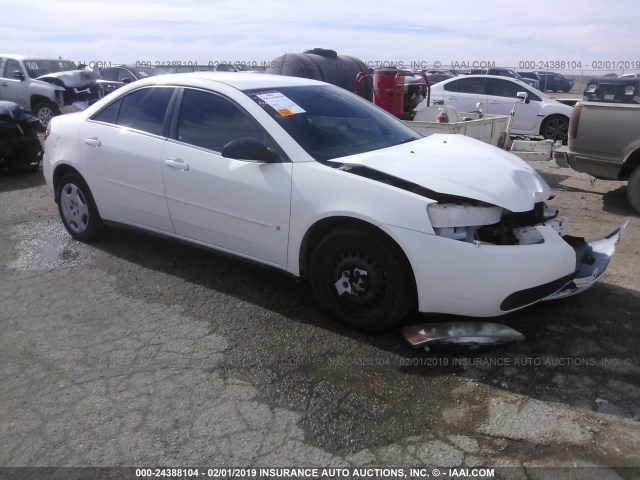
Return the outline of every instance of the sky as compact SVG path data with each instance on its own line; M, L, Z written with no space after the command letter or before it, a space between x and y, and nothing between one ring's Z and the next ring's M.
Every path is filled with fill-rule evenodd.
M91 0L0 0L0 52L69 59L77 62L126 63L193 62L202 65L230 62L268 62L285 53L298 53L316 46L336 50L338 54L358 57L371 66L393 63L430 68L454 64L462 68L481 68L486 65L559 71L574 68L586 71L640 71L640 9L634 0L569 0L553 2L441 0L393 0L389 1L309 0L218 1L214 0L111 0L98 2Z

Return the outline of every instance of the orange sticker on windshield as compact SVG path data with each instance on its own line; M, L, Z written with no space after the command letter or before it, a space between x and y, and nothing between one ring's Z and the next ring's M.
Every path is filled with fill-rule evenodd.
M294 112L287 108L282 108L284 109L275 110L282 116L289 116L294 115Z

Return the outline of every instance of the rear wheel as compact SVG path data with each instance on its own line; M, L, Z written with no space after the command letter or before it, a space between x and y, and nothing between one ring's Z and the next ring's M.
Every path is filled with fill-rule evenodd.
M74 173L64 174L58 184L56 196L60 216L65 227L71 236L80 241L87 242L97 239L100 235L102 230L102 223L94 201L90 191L85 181L78 175Z
M348 229L334 232L322 239L313 251L310 268L310 277L314 292L318 300L327 310L345 323L362 330L371 332L382 331L398 323L416 303L415 283L408 263L397 245L378 236L361 231Z
M567 144L568 133L569 118L562 115L553 115L544 119L541 126L540 133L545 139L560 140L563 144Z
M627 189L627 196L630 203L632 207L636 212L640 213L640 164L634 170L631 175L628 182Z

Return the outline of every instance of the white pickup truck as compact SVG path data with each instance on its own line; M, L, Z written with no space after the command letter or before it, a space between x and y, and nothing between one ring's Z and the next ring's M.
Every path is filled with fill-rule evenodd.
M636 211L640 212L640 105L632 104L591 102L583 100L577 103L573 110L569 125L568 146L554 152L554 158L559 166L566 167L589 174L598 179L621 180L628 180L627 193L630 204Z
M90 70L78 70L75 64L71 61L55 59L49 59L12 54L0 54L0 100L4 100L14 102L33 112L45 126L50 118L61 113L83 110L103 96L101 87L97 82L98 75Z

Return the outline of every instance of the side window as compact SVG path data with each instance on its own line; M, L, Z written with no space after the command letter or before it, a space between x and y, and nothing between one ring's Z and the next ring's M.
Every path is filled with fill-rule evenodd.
M118 69L116 68L106 68L100 70L101 77L103 80L112 81L116 81L117 79L118 73Z
M117 124L123 126L141 130L152 134L159 135L163 135L163 126L169 102L174 91L173 88L159 88L144 88L128 94L122 99L120 109L117 120Z
M515 102L518 92L526 92L530 101L541 101L541 98L528 89L516 83L508 81L496 79L487 79L487 89L488 95L513 98Z
M457 92L458 90L458 86L459 80L458 80L447 83L447 84L443 85L445 86L443 87L445 91Z
M16 79L13 75L15 71L18 71L22 73L22 70L19 62L13 59L7 59L5 63L3 77L5 78Z
M122 103L122 99L118 99L110 104L92 117L92 120L103 122L107 123L116 124L117 120L118 113L120 108L120 104Z
M182 99L177 130L177 139L182 142L214 151L220 152L227 143L235 139L243 137L252 137L272 147L272 142L262 127L245 111L230 100L218 95L197 90L185 89Z
M458 92L476 94L480 94L485 95L485 78L464 78L459 80L458 87Z
M494 96L510 97L516 99L518 91L523 91L523 88L519 85L515 83L507 81L496 79L488 79L487 84L487 94Z
M128 80L131 82L135 81L136 79L132 73L126 69L120 68L119 71L117 80L121 82L125 82L123 81Z

